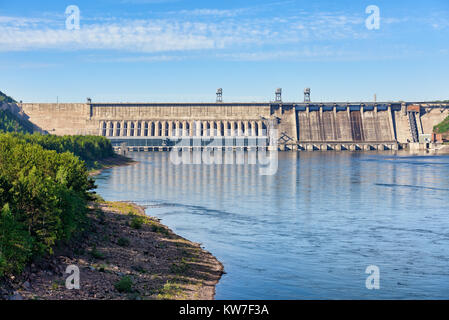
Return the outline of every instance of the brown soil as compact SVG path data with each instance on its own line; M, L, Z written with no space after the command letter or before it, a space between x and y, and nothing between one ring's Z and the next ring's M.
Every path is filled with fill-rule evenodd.
M193 243L175 234L156 219L146 216L143 208L132 203L99 201L92 204L89 216L90 224L84 235L79 239L56 250L54 255L33 263L19 278L10 279L7 286L15 299L73 299L77 300L96 299L213 299L216 285L223 274L223 266L213 255L201 248L200 244ZM80 271L80 289L66 289L65 282L68 276L65 272L67 265L77 265ZM115 285L124 278L129 278L133 281L130 289L120 293Z

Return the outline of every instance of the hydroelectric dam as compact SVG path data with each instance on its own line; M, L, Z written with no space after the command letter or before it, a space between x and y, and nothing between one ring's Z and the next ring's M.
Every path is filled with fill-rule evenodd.
M16 107L20 113L35 125L40 131L58 135L101 135L111 140L114 147L137 151L167 150L179 146L178 141L190 137L192 142L182 147L217 147L224 144L211 144L210 141L227 141L225 146L246 148L261 147L275 143L280 150L396 150L408 145L429 142L435 126L449 116L449 104L421 102L331 102L321 103L308 101L302 102L282 102L279 88L276 92L276 100L264 103L230 102L222 102L220 88L215 103L94 103L89 99L84 103L18 103ZM275 140L269 138L269 131L276 132Z

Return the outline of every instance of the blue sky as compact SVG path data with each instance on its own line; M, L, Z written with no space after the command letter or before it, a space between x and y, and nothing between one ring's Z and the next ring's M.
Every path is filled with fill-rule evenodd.
M283 88L283 101L301 101L303 88L312 87L312 101L371 101L376 93L379 101L449 99L449 0L407 1L378 0L360 1L292 1L286 0L260 1L256 0L240 1L127 0L105 1L4 1L0 1L0 89L18 100L44 102L82 102L89 96L95 101L195 101L202 102L215 101L215 90L222 86L224 101L266 101L274 99L274 90L279 87ZM78 6L81 13L79 30L67 30L65 9L70 5ZM380 8L380 29L370 31L364 23L369 15L364 11L371 4Z

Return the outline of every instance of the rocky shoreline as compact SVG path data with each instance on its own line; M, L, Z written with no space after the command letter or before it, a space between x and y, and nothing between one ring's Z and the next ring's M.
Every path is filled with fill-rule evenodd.
M156 219L145 215L144 208L128 202L109 202L98 200L90 204L89 223L82 235L68 243L55 248L54 254L35 261L18 277L11 277L0 283L0 297L4 299L20 300L24 299L51 300L122 300L129 299L144 300L167 299L197 299L206 300L214 298L216 285L224 272L222 264L210 253L201 248L200 244L191 242L175 234ZM66 279L71 275L65 271L70 264L79 268L80 289L66 289Z

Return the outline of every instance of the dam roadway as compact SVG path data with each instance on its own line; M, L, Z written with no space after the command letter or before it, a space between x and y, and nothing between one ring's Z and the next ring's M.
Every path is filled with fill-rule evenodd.
M105 136L110 139L116 147L126 145L132 150L166 150L171 148L177 140L188 136L192 139L230 141L232 146L255 147L268 143L267 137L270 130L275 129L278 147L282 150L361 150L396 149L406 143L418 143L422 137L431 136L434 126L444 120L449 114L449 104L420 102L330 102L324 103L310 102L306 103L288 102L246 103L242 102L228 103L221 102L211 103L93 103L89 100L85 103L18 103L17 107L39 130L59 135L88 134ZM207 142L199 145L206 146Z

